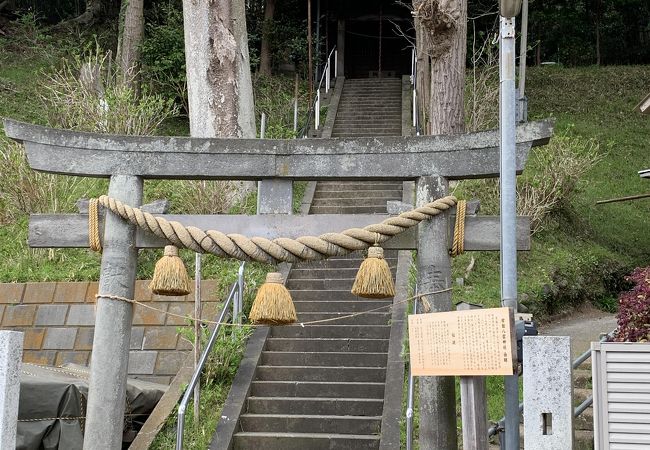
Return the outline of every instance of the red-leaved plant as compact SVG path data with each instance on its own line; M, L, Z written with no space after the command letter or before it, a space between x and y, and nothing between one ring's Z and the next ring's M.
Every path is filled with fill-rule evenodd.
M637 268L626 279L635 284L631 290L623 292L619 295L619 311L617 315L617 319L618 327L614 335L612 340L618 342L648 342L650 339L650 267L644 268Z

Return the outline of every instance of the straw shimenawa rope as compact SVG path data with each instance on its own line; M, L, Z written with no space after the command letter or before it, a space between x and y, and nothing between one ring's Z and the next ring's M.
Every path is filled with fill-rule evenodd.
M465 220L467 203L465 200L459 200L457 204L456 213L453 242L452 245L451 256L455 257L464 253L465 224Z
M102 252L102 247L99 232L99 204L98 199L94 198L90 199L88 208L89 218L89 245L91 250L95 252Z
M351 228L338 233L326 233L319 236L303 236L296 239L278 238L271 240L260 237L249 238L239 234L227 234L214 230L204 231L196 227L184 225L175 221L169 221L128 205L118 200L104 195L98 198L98 203L131 223L167 241L178 248L187 248L199 253L209 253L224 257L228 257L246 261L252 260L265 263L294 262L305 260L318 260L366 249L375 244L380 244L425 220L442 213L456 205L457 199L453 196L448 196L375 224L369 225L363 228ZM90 233L90 241L99 236L98 225Z

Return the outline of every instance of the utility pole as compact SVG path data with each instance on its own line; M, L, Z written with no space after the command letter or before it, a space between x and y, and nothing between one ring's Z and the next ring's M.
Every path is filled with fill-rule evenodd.
M516 109L515 76L515 17L519 12L522 0L501 0L500 5L500 122L500 221L501 243L500 247L501 279L501 305L511 309L512 314L517 313L517 259L516 236ZM505 377L505 450L519 450L519 377L516 369L514 375Z

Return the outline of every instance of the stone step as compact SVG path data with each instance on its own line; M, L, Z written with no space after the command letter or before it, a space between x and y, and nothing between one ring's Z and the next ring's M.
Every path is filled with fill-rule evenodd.
M379 448L379 437L372 435L366 435L303 433L280 433L270 432L266 433L244 432L239 432L234 435L234 450L249 450L254 448L262 450L375 450Z
M252 414L243 414L241 418L241 429L246 432L269 432L280 431L284 433L319 433L358 434L367 435L378 434L381 426L381 416L336 416L314 415Z
M383 102L391 102L401 101L402 97L401 92L393 89L375 89L369 90L359 89L357 90L344 90L341 101L346 101L361 100Z
M363 256L360 254L358 258L346 260L337 260L330 258L326 260L314 261L310 261L297 263L294 267L305 270L310 268L323 269L340 269L353 268L358 269L363 260ZM388 257L387 252L385 252L385 257L391 268L396 266L396 259Z
M315 195L324 192L337 192L343 189L347 192L352 191L359 191L359 195L371 194L370 193L377 190L402 190L403 182L390 182L386 181L382 182L377 182L370 181L366 182L356 182L329 184L318 182L316 188Z
M574 405L577 406L580 404L592 395L592 391L591 389L581 388L574 388L573 395Z
M401 200L404 192L400 189L396 189L394 190L376 190L364 192L358 190L340 190L336 191L332 190L317 190L314 194L314 201L318 200L331 199L343 200L348 199L359 199L361 195L361 192L363 193L363 199L379 198L382 199L397 199Z
M388 339L359 339L337 338L305 339L301 338L267 338L265 349L269 351L311 352L388 352Z
M312 206L310 210L310 214L375 214L386 213L386 205L361 206L349 207L327 206ZM346 136L350 136L348 133Z
M573 371L574 388L581 388L590 389L592 381L592 375L591 371L581 369L577 369Z
M354 316L352 317L348 317L351 313L347 312L309 313L302 312L298 314L298 321L302 323L311 323L315 321L319 321L328 320L322 324L351 325L387 325L391 318L391 313L389 309L386 308L387 312L372 312Z
M381 383L385 382L385 368L367 367L348 367L334 366L330 367L320 366L269 366L259 365L256 371L256 380L263 381L293 381L297 380L304 381L348 382L376 382Z
M376 137L396 137L402 135L395 132L390 132L386 133L376 133L372 134L362 133L332 133L332 137L339 138L351 138L357 139L355 138ZM351 212L344 212L345 214L349 214ZM363 212L366 213L368 212Z
M383 403L383 399L345 398L339 398L335 399L312 397L255 397L249 396L247 400L247 413L258 414L294 414L327 415L362 416L376 416L382 414Z
M386 367L387 359L387 353L326 352L297 352L275 351L264 351L262 354L262 365L289 366L333 366L340 365L348 367Z
M274 396L287 397L312 397L335 398L364 398L383 399L384 395L385 383L331 382L319 382L297 381L256 381L251 384L251 395L258 397L270 397Z
M339 128L348 127L352 128L357 127L394 127L401 126L401 121L396 115L393 117L370 117L362 119L353 119L343 118L337 119L334 126Z
M315 279L289 279L285 286L290 290L350 290L354 282L354 278L323 279L313 278Z
M391 118L401 116L401 107L390 105L372 105L353 103L355 104L342 105L337 112L336 121L344 119L350 119L362 117L362 114L370 112L376 113L377 117L386 118Z
M574 430L589 431L593 431L594 427L593 408L589 407L582 413L578 417L574 418Z
M290 325L286 326L280 326L272 327L271 332L271 337L309 338L334 338L371 339L388 339L390 332L390 326L372 325L359 325L355 326L339 325L313 325L303 327L299 325Z
M322 290L308 290L305 289L301 290L296 290L291 293L294 302L309 301L328 301L332 302L349 301L357 301L363 303L373 300L364 298L358 297L351 293L349 289L336 290L332 289L326 291ZM337 306L331 309L331 312L335 312L339 311Z
M318 312L327 313L337 313L372 312L391 311L392 299L383 300L365 299L359 299L351 301L338 301L334 302L326 300L298 301L294 300L294 304L298 315L305 313L314 313ZM383 309L378 310L379 307Z
M401 132L401 128L385 127L387 128L378 128L360 127L357 129L353 129L349 127L341 128L339 129L335 127L332 132L332 137L362 137L356 134L363 134L363 136L371 136L375 137L382 136L399 136Z
M319 268L309 269L292 269L289 275L288 281L296 280L313 279L313 278L320 279L350 278L352 278L356 276L358 269L358 265L357 267L345 268L335 268L331 269L327 268L317 269ZM362 263L360 259L359 264Z
M386 207L386 201L400 201L402 197L400 195L395 197L373 198L321 198L315 199L312 203L312 207L322 207L329 206L334 207L338 206L343 207L354 206L354 207L377 206L381 206Z

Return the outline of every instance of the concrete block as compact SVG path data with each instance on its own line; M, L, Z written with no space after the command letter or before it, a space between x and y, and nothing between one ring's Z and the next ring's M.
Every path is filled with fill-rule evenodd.
M132 327L131 333L130 346L130 350L142 350L142 345L144 337L144 327Z
M134 305L133 321L133 325L162 325L165 323L166 317L165 311L167 310L167 305L163 303L159 303L153 306L163 311L158 311L147 308L140 305Z
M8 331L0 331L0 448L5 449L12 449L16 447L16 437L20 387L20 377L23 336L22 332Z
M527 450L571 450L573 446L573 407L572 362L570 344L570 338L565 336L529 336L523 338L523 357L524 439Z
M86 296L88 289L88 282L60 282L56 284L56 289L54 293L54 303L84 303L86 300Z
M52 303L55 289L57 283L42 283L26 283L22 301L22 303Z
M158 355L154 373L157 375L169 375L171 376L176 375L183 362L187 357L188 353L176 351L166 352L160 351Z
M23 354L23 362L27 364L48 365L52 366L54 364L57 352L58 351L52 350L41 350L37 351L29 350L25 350Z
M57 353L55 360L55 365L60 366L64 364L70 363L87 366L89 362L90 351L62 351Z
M0 303L12 303L17 304L22 302L22 299L25 288L25 284L21 283L2 283L0 286Z
M194 313L194 304L189 302L185 303L173 303L169 305L168 312L170 313L177 314L183 316L192 316ZM176 316L168 315L166 325L187 326L189 323L188 319L184 319Z
M42 349L47 350L51 349L58 350L70 350L74 349L77 330L76 328L48 328L46 334Z
M38 326L59 326L64 325L68 309L68 305L40 305L36 314L35 325Z
M40 350L41 348L45 333L45 328L29 328L24 331L24 339L23 348L31 350Z
M89 284L88 282L88 287L86 292L85 299L86 303L96 303L96 295L98 294L99 284L98 282L90 282Z
M7 327L26 326L31 326L34 321L35 314L37 307L36 305L15 305L11 306L6 306L2 324Z
M152 293L149 288L150 280L136 280L135 284L134 297L137 300L141 302L147 302L152 300Z
M144 334L144 339L141 347L145 350L158 350L169 349L171 350L176 349L176 345L178 340L178 334L175 327L146 327Z
M71 305L68 315L67 321L67 325L76 326L94 326L95 322L95 305L90 305L85 304L83 305Z
M132 378L147 382L166 385L170 385L171 381L172 381L173 377L169 376L143 376L138 375L130 377Z
M94 335L94 328L86 327L79 327L77 333L74 349L77 350L92 350L93 341Z
M152 375L154 371L158 352L154 351L129 351L128 373L131 374Z

